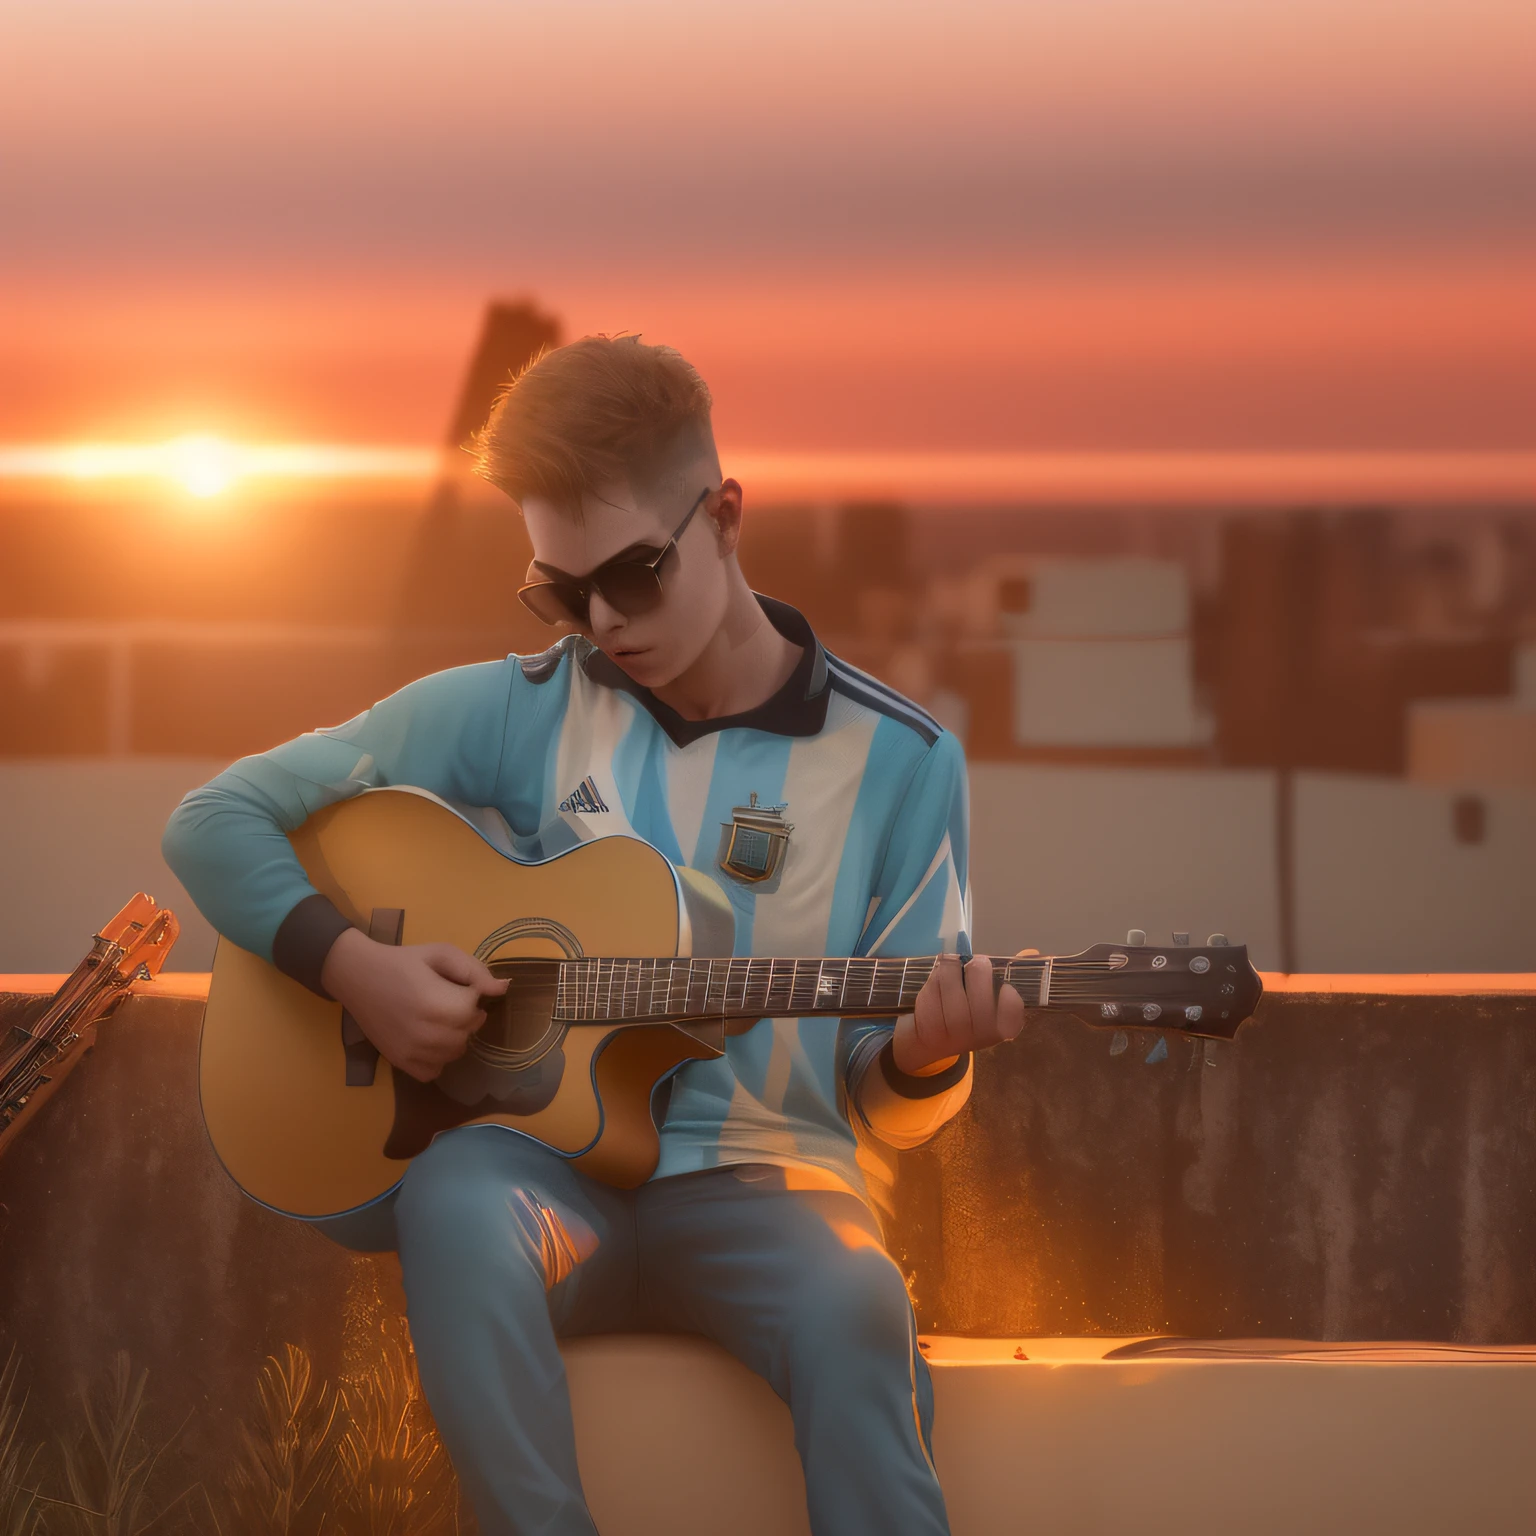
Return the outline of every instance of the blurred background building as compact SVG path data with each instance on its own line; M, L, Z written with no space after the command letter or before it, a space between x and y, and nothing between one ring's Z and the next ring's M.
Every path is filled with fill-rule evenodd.
M801 607L830 648L922 702L965 742L972 767L977 945L1070 951L1127 929L1224 931L1249 942L1262 966L1313 971L1535 969L1536 827L1536 500L1464 506L1234 505L947 505L926 500L758 500L749 477L743 564L752 583ZM439 471L414 492L290 488L251 493L238 518L189 521L154 491L115 491L105 537L100 497L12 495L0 510L0 785L6 799L4 858L17 896L0 939L0 969L49 970L69 965L96 919L131 884L179 895L155 850L160 826L178 797L235 757L353 714L420 673L550 642L512 596L530 557L516 509L469 473L465 443L505 378L560 335L559 322L530 303L491 305L451 415ZM176 959L188 969L207 965L213 937L194 917Z
M19 11L8 27L0 180L0 714L0 970L47 971L73 964L93 926L139 884L186 907L155 848L175 799L236 756L355 712L419 672L548 643L511 597L529 555L519 521L459 452L501 379L560 336L629 329L678 346L710 380L727 467L747 488L749 577L804 609L830 647L919 699L964 738L972 765L977 942L1073 949L1134 927L1229 932L1269 966L1315 970L1536 969L1536 422L1535 8L1491 0L1229 6L1210 0L870 8L854 1L585 7L450 0L429 8L78 4ZM177 964L206 966L213 939L190 913Z

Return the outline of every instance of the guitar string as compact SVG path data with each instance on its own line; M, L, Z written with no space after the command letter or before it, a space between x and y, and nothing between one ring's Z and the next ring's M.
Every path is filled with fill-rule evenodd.
M787 1010L813 1011L836 984L840 1001L825 1012L892 1008L901 1011L917 996L912 981L920 986L933 967L910 978L910 961L899 962L889 957L829 957L824 960L781 960L776 957L721 957L711 961L688 957L601 958L563 963L556 1011L563 1016L608 1021L696 1013L730 1016L733 1007L748 1015L767 1011L781 1001ZM1104 974L1147 977L1149 973L1110 966L1107 961L1054 962L1051 1002L1105 1002L1126 1000L1107 997L1096 987L1082 985ZM1045 957L999 957L995 962L1002 983L1037 980L1045 971ZM680 976L683 984L682 1008L674 1007L673 998ZM902 975L882 977L877 971L901 964ZM702 970L703 997L695 1004L693 997ZM1165 982L1183 973L1174 971L1157 978ZM741 995L733 1006L729 995L739 987ZM776 973L780 964L790 967L781 979Z

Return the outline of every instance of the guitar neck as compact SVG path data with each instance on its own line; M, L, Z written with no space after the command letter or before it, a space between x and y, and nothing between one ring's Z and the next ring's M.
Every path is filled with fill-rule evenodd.
M938 959L932 956L901 959L825 958L626 959L591 958L561 963L554 1016L565 1022L679 1021L742 1017L883 1017L910 1011ZM1096 975L1108 975L1108 966L1088 961L1025 957L992 960L995 987L1015 986L1028 1008L1067 1007L1067 995L1081 999Z

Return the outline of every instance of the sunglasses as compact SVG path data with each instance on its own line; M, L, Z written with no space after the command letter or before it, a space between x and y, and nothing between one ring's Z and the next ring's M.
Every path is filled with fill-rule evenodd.
M628 619L654 610L664 598L660 567L711 492L708 488L701 492L664 546L649 559L633 555L608 561L581 578L566 576L524 584L517 595L526 608L546 624L570 623L586 628L590 620L589 606L591 594L596 591L609 606Z

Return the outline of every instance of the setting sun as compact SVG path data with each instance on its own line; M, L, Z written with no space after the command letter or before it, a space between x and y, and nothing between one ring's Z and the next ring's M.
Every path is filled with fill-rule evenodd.
M173 441L164 450L168 472L193 496L202 499L215 496L229 488L240 472L235 449L228 443L213 436L190 436Z

